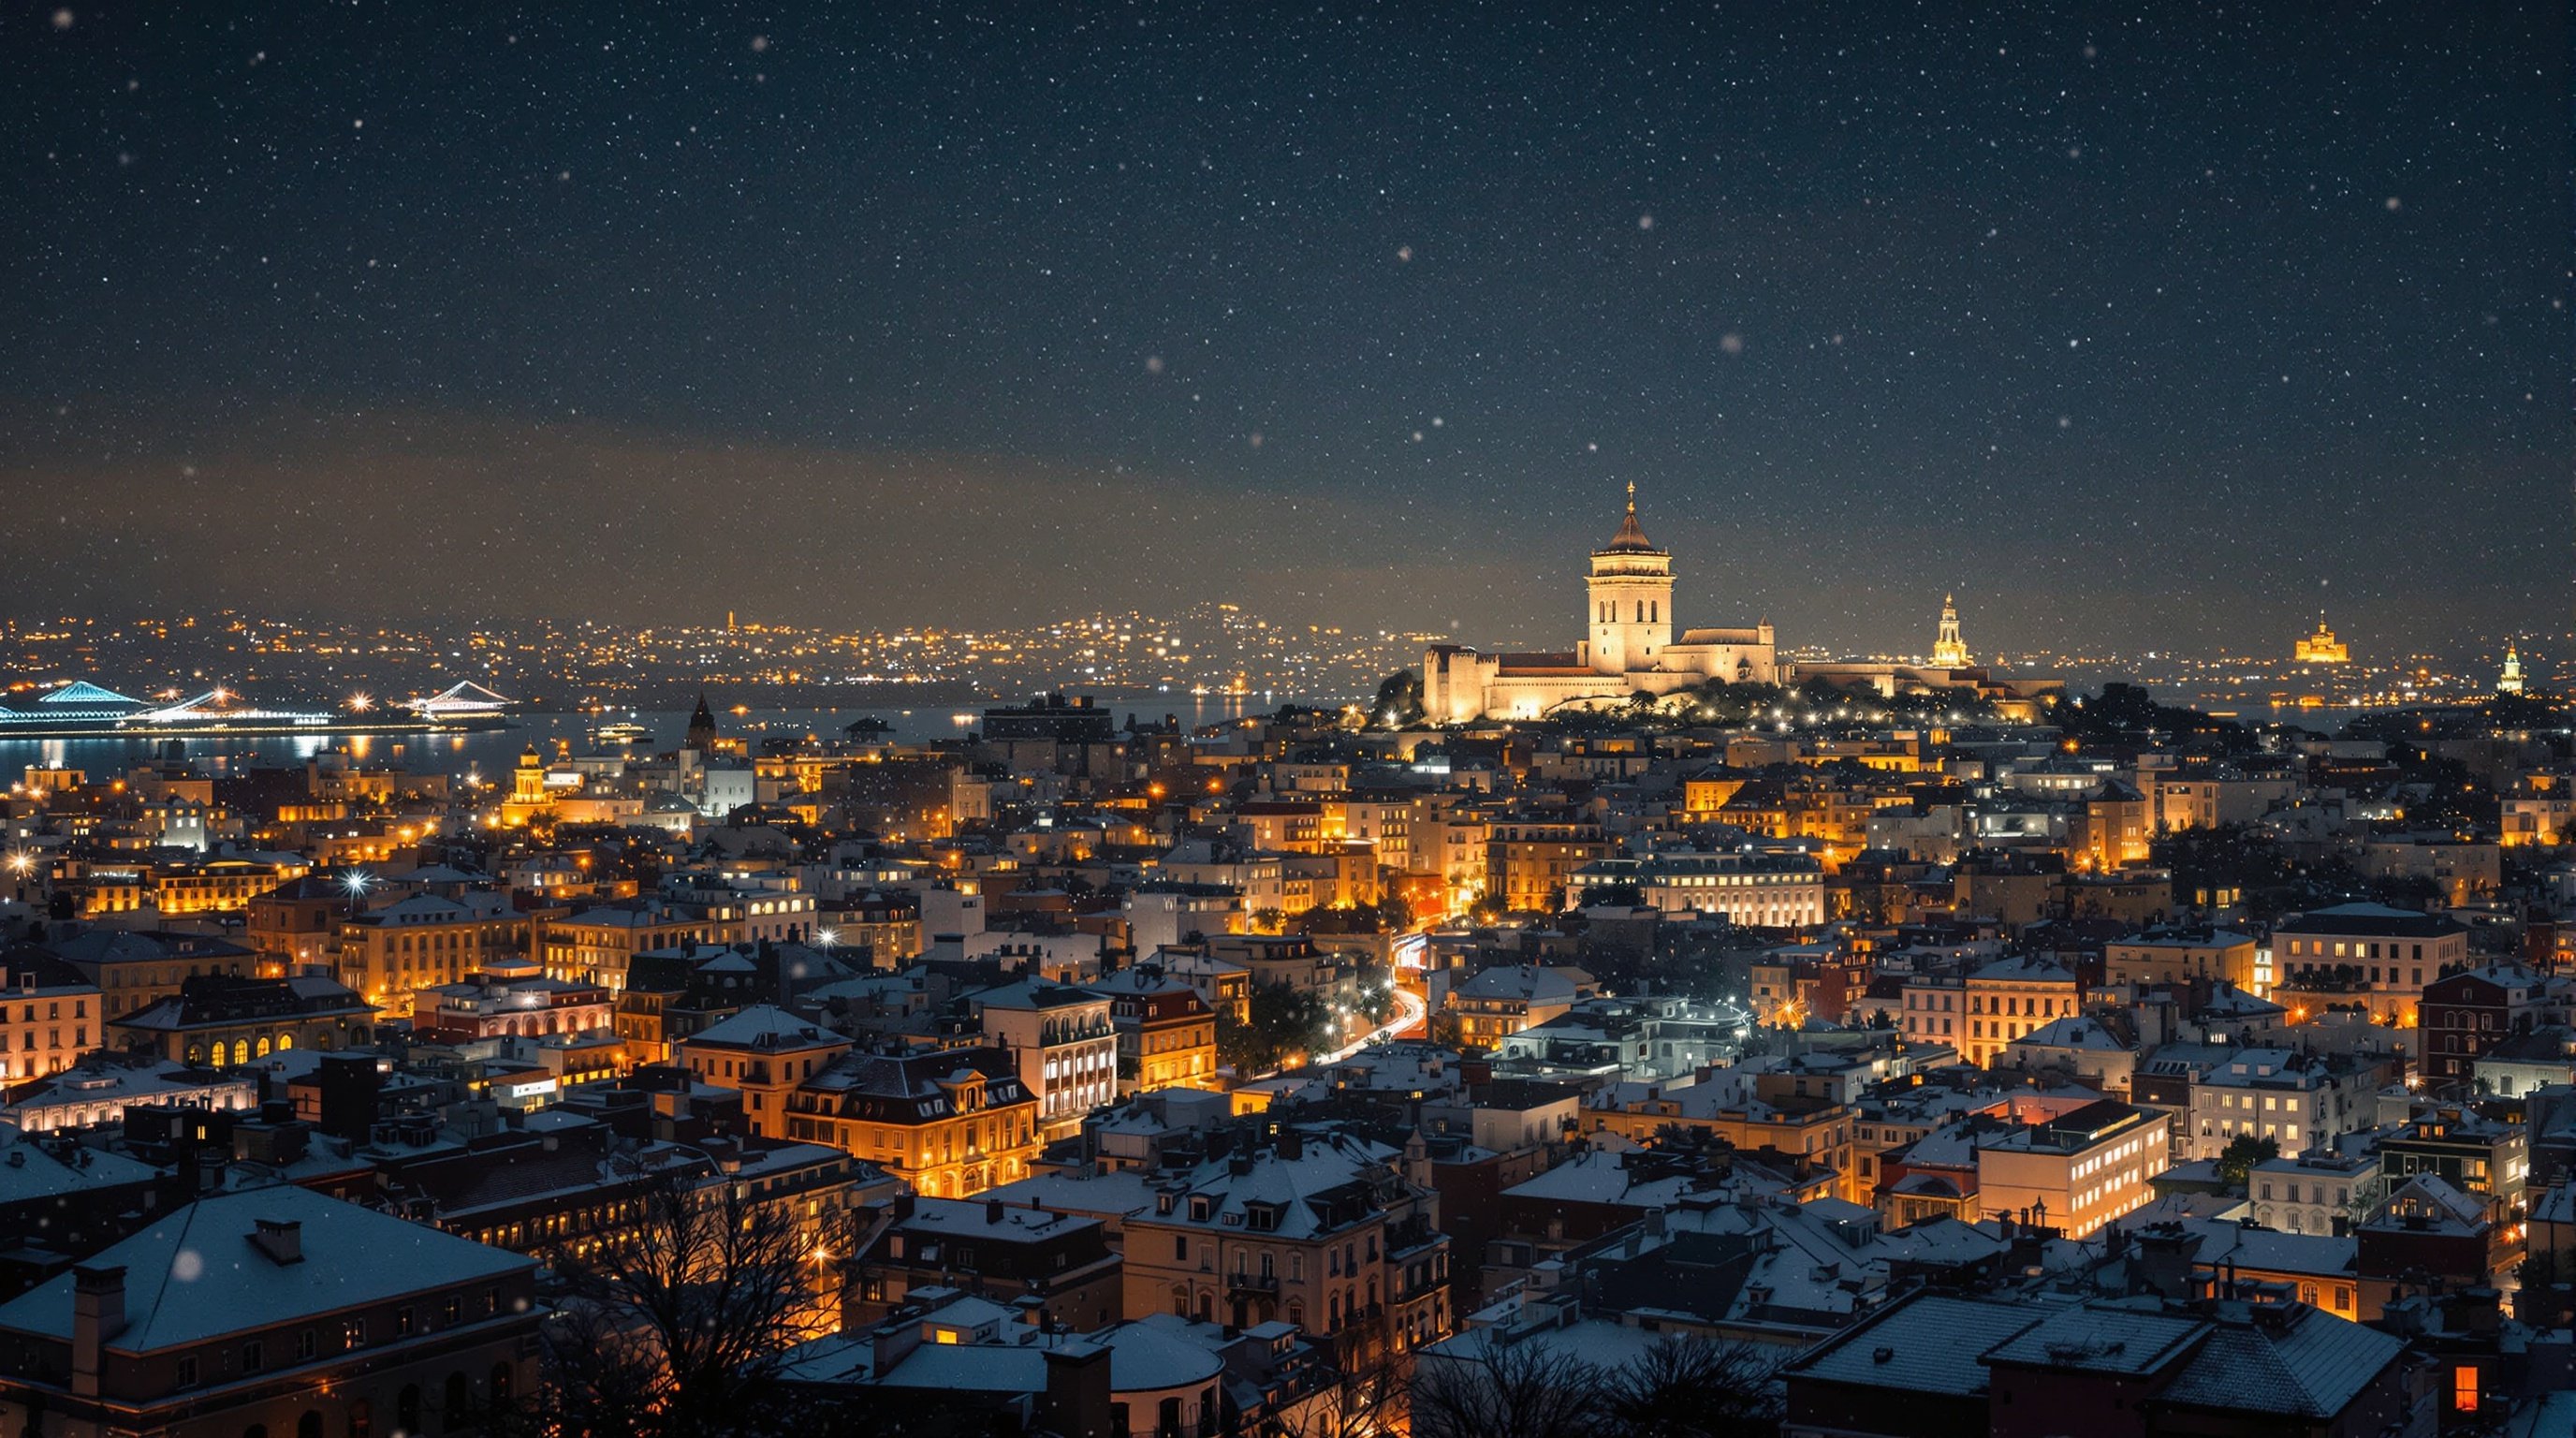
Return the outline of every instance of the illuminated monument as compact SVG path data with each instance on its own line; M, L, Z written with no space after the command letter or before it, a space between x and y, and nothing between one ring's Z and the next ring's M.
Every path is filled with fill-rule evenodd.
M2501 674L2496 686L2497 694L2522 694L2525 690L2525 679L2517 647L2509 643Z
M1973 662L1962 639L1955 603L1955 596L1946 595L1931 660L1932 666L1939 669L1965 669Z
M1470 647L1443 645L1426 650L1423 673L1424 705L1435 722L1461 722L1478 717L1536 718L1563 707L1581 708L1626 701L1640 691L1659 696L1713 681L1781 683L1774 632L1767 620L1749 627L1674 631L1672 555L1649 541L1638 518L1632 483L1623 520L1610 543L1592 553L1587 583L1587 639L1571 652L1483 654Z
M2315 633L2297 640L2294 656L2297 662L2311 664L2341 664L2349 662L2349 649L2327 625L2321 613Z
M1586 639L1570 652L1488 653L1460 645L1433 645L1423 654L1423 705L1431 723L1540 718L1559 711L1624 705L1641 692L1658 698L1715 682L1790 685L1802 678L1820 679L1858 694L1972 690L1992 700L2008 717L2034 717L2036 699L2063 689L2062 680L2008 677L1973 665L1961 637L1955 602L1945 601L1932 664L1872 660L1785 664L1779 659L1774 628L1766 619L1747 627L1674 630L1674 558L1649 540L1640 521L1631 484L1626 511L1612 540L1591 554L1586 586Z

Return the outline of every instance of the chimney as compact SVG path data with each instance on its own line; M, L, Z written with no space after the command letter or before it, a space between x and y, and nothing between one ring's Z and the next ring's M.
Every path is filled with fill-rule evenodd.
M105 1344L126 1328L124 1267L75 1267L75 1279L72 1355L72 1391L77 1396L94 1397L100 1395Z
M986 1221L988 1225L1001 1223L1004 1218L1005 1203L997 1198L988 1200L986 1207Z
M303 1259L299 1221L255 1219L255 1229L249 1240L272 1261L282 1266L300 1263Z
M1069 1434L1108 1433L1111 1429L1110 1349L1103 1345L1076 1340L1043 1349L1045 1388L1040 1398L1039 1410L1042 1422L1054 1431Z

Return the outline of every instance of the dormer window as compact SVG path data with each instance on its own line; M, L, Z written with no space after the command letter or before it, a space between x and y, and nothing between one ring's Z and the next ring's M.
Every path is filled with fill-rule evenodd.
M1213 1207L1211 1199L1205 1195L1191 1195L1189 1201L1189 1216L1192 1222L1206 1222L1210 1216Z

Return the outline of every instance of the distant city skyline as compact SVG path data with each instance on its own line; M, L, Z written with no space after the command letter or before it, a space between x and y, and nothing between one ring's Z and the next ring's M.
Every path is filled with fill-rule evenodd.
M1981 648L2272 649L2318 612L2378 653L2563 628L2569 615L2564 14L1979 16L1928 28L1911 10L1852 2L1746 19L1342 12L1128 29L1048 15L960 32L937 16L544 13L504 23L444 11L261 18L30 12L12 23L44 60L9 114L7 247L23 279L0 299L0 486L21 500L0 599L12 613L122 613L234 603L333 617L591 615L624 623L702 622L729 607L817 627L1025 625L1061 613L1234 599L1287 621L1546 637L1634 481L1692 614L1765 614L1788 646L1910 651L1949 591Z

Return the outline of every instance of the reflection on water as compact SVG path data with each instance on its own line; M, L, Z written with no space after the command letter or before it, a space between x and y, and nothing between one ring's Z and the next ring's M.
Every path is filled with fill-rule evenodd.
M622 749L640 757L676 747L687 729L688 710L601 714L535 713L518 715L510 728L447 735L213 736L202 739L115 737L0 740L0 775L12 781L28 766L78 769L98 778L175 756L219 772L248 768L296 767L335 747L366 763L454 775L506 775L530 746L551 759L561 746L576 754ZM741 716L721 715L719 728L753 740L812 734L828 740L843 738L845 726L865 716L886 724L884 739L920 743L954 739L978 723L981 712L940 708L757 709ZM1178 696L1160 703L1103 704L1116 723L1151 727L1169 716L1188 728L1271 710L1288 701ZM623 747L592 740L591 731L615 721L636 723L650 732L651 738Z

